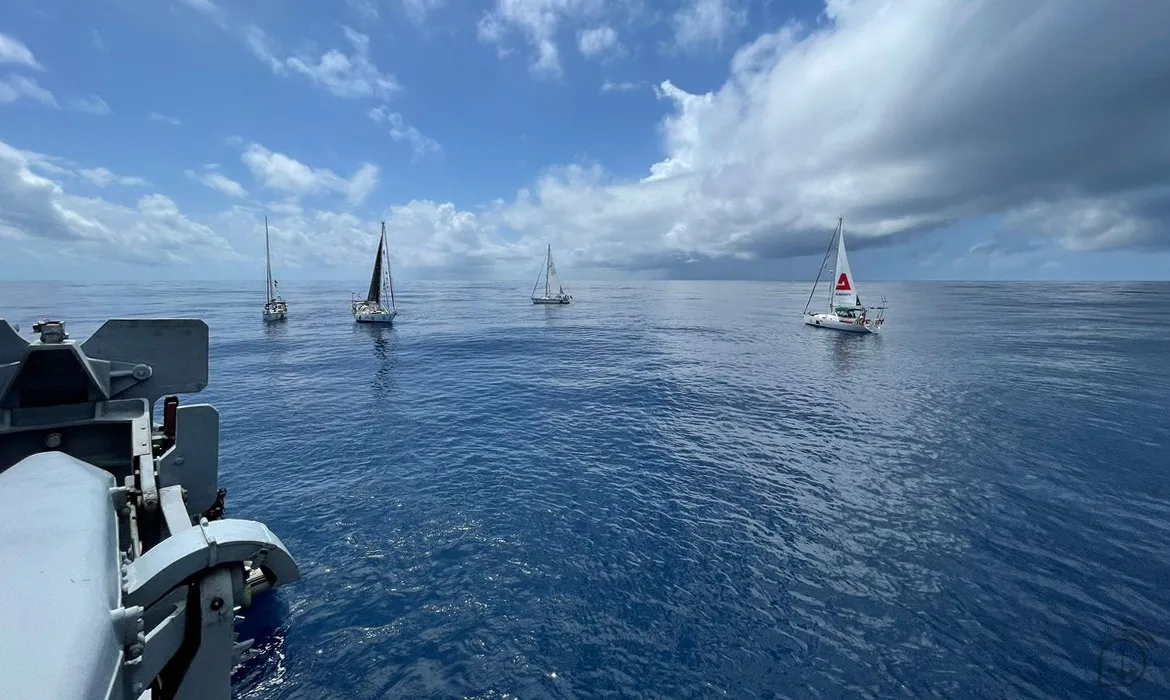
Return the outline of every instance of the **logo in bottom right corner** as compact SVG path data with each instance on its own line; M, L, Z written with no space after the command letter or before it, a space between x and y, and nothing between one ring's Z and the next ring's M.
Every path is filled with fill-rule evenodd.
M1155 645L1151 636L1139 630L1127 629L1118 637L1107 642L1102 646L1098 656L1097 673L1099 686L1117 687L1122 688L1131 686L1140 681L1146 672L1149 660L1148 655Z

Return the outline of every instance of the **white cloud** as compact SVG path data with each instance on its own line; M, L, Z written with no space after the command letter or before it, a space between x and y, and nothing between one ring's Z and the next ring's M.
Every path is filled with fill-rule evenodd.
M229 29L231 25L225 12L220 6L211 0L179 0L184 4L199 12L225 30Z
M377 3L373 0L346 0L348 4L355 14L364 22L375 22L379 20L380 14L377 7Z
M41 87L34 78L18 75L10 75L0 80L0 105L13 103L23 98L27 98L49 106L58 107L55 97L50 91Z
M219 192L229 197L242 198L247 196L247 191L241 184L225 176L217 171L218 166L206 164L204 172L200 173L193 170L186 170L187 176L209 188Z
M245 31L245 41L253 54L279 75L290 70L308 77L311 81L335 95L346 98L372 97L386 99L399 90L400 86L394 76L383 72L369 59L369 37L348 27L342 27L346 37L353 46L354 52L350 55L338 49L331 49L316 58L305 53L280 59L266 33L258 27L252 26Z
M517 31L525 36L536 53L529 70L535 75L545 77L559 77L562 72L556 38L559 28L567 21L579 21L598 16L605 5L603 0L497 0L494 8L483 15L477 25L479 39L486 43L502 44L510 31Z
M168 124L172 126L181 126L182 122L177 118L167 116L157 112L153 112L148 116L152 121L156 121Z
M117 184L125 186L144 186L147 184L144 178L133 176L120 176L103 167L99 167L88 169L81 169L77 171L78 175L90 183L98 187L105 187L112 184Z
M503 261L509 271L518 259L530 263L536 248L505 240L493 225L449 203L413 201L365 214L304 207L294 196L321 190L360 194L376 181L376 167L364 165L347 181L324 169L310 167L256 146L249 149L274 188L295 195L260 206L243 202L208 216L205 223L184 215L174 201L161 193L144 195L131 207L96 198L75 196L52 177L76 175L76 165L64 158L18 150L0 141L0 236L12 250L23 250L30 256L49 254L150 266L207 261L216 264L262 260L263 216L270 215L274 259L284 268L307 265L345 268L359 282L367 276L369 260L377 241L380 220L386 220L390 234L392 260L409 268L414 273L467 276L471 270L483 270ZM219 174L217 166L205 166L203 172L189 171L190 177Z
M708 93L690 93L665 78L655 91L670 112L661 125L661 155L637 177L618 179L596 164L551 167L513 198L468 211L449 203L419 200L373 212L355 204L368 200L379 180L378 166L363 163L349 178L255 144L240 143L243 162L277 202L242 203L207 220L225 241L245 240L268 211L286 244L280 253L316 263L365 268L383 216L388 222L395 262L461 273L494 265L507 270L537 257L549 237L564 265L669 270L688 260L746 260L820 253L838 215L844 215L857 249L991 215L1005 220L991 247L976 251L1015 260L1042 245L1077 250L1170 246L1170 156L1164 137L1170 104L1160 86L1170 50L1160 35L1170 22L1170 4L1140 3L1121 14L1102 4L1004 0L966 3L961 11L932 0L904 0L894 5L876 0L832 1L824 22L811 29L794 25L759 37L734 53L726 83ZM77 167L62 159L9 149L0 158L0 233L74 240L120 235L111 222L153 221L170 210L165 200L151 199L98 216L116 204L65 195L62 184ZM556 17L535 20L535 27L560 27L570 0L514 0L508 15L488 13L500 35L515 30L521 7L544 7ZM388 107L372 113L394 127ZM194 240L196 254L212 255L213 250ZM404 119L399 127L404 144L410 140ZM595 17L577 26L599 26Z
M388 124L390 137L396 141L404 141L410 145L416 158L441 152L441 145L433 139L422 134L418 129L406 122L405 118L399 113L390 111L385 105L369 110L368 115L375 122Z
M621 48L618 39L617 32L609 26L603 25L598 27L581 31L578 35L578 45L582 55L588 58L597 58L610 53L619 53Z
M1106 5L987 0L965 5L962 13L932 0L908 0L892 5L876 0L829 3L829 23L812 31L795 25L760 37L734 54L728 80L712 93L689 94L667 79L657 91L672 109L662 124L663 155L640 181L616 181L599 166L552 169L513 201L494 210L501 225L527 235L556 230L580 262L636 267L669 266L686 257L746 259L815 253L838 216L843 214L859 246L878 238L912 235L971 218L1029 209L1035 202L1076 204L1046 234L1078 230L1078 237L1057 236L1065 247L1149 244L1152 228L1125 223L1143 215L1170 219L1170 151L1151 145L1163 142L1168 113L1164 93L1148 88L1164 79L1162 67L1170 64L1170 46L1158 33L1170 23L1170 4L1147 4L1119 14Z
M427 17L429 13L439 8L444 4L444 0L402 0L402 4L404 11L409 19L416 23L422 23Z
M1038 236L1056 241L1068 251L1089 251L1146 247L1158 241L1160 224L1142 215L1136 202L1132 198L1116 199L1096 197L1078 197L1053 201L1041 200L1011 212L1004 220L1001 229L1001 236L1008 239ZM1170 186L1158 194L1162 202L1170 198Z
M12 64L43 71L43 67L37 61L27 46L17 39L4 33L0 33L0 64Z
M72 98L69 102L71 108L82 112L97 115L108 115L112 111L108 104L100 97L96 95L91 95L87 97Z
M200 260L225 261L239 257L230 244L209 228L191 220L179 212L174 202L162 194L145 195L132 208L100 199L71 195L57 182L36 172L44 164L58 159L18 150L0 140L0 235L19 241L49 240L55 253L93 260L112 260L144 265L179 264Z
M351 178L347 179L328 169L311 167L282 153L274 152L256 143L247 146L241 158L258 182L270 189L294 196L310 195L331 192L343 194L350 204L361 204L377 186L380 170L375 164L363 163Z
M96 29L91 31L91 41L95 49L103 51L107 48L101 34Z
M605 93L614 92L626 92L635 90L643 86L643 83L628 81L614 82L606 79L601 86L601 92Z
M742 0L688 0L686 4L675 13L672 20L676 44L685 50L691 50L707 45L721 46L723 42L731 37L746 24L746 10Z

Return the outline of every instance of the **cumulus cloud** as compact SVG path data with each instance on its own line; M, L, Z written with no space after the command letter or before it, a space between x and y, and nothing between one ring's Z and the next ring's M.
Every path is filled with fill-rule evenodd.
M965 3L962 11L928 0L909 0L893 5L873 0L833 1L826 6L827 24L814 29L793 25L759 37L735 53L726 83L710 93L692 94L665 80L657 92L672 110L661 126L664 155L639 181L615 181L598 167L572 167L550 172L498 213L517 231L559 230L567 241L589 241L581 258L618 266L674 266L680 259L777 257L816 253L838 215L844 215L859 247L877 239L915 235L970 218L1019 212L1014 231L1047 236L1069 248L1169 243L1170 142L1163 137L1170 118L1170 91L1164 90L1170 45L1159 37L1170 20L1170 5L1148 2L1119 13L1108 4L1002 0Z
M1170 143L1164 136L1170 117L1170 91L1165 90L1170 44L1160 36L1170 21L1170 4L1134 3L1123 13L1105 3L1052 3L1039 0L974 0L960 8L930 0L831 0L816 26L791 25L757 37L733 54L725 83L708 93L691 92L666 79L655 90L668 112L660 127L662 154L637 177L618 179L598 163L550 167L514 197L468 211L448 202L414 201L374 213L357 207L377 186L379 170L363 163L349 178L255 144L241 144L243 161L261 187L278 195L268 205L241 205L216 216L210 230L246 232L269 211L298 256L324 264L365 266L376 239L379 217L388 220L395 259L411 266L470 270L494 264L506 268L536 255L549 237L565 265L678 271L691 260L712 264L820 254L838 215L844 215L855 247L947 230L952 223L975 219L1003 221L984 246L970 253L1012 260L1046 245L1073 251L1170 248ZM67 197L55 172L77 169L62 160L9 149L0 161L0 216L6 228L40 236L98 236L96 200ZM507 32L523 7L551 12L526 26L555 28L572 0L512 0L487 15ZM164 201L143 201L116 211L154 221L167 209ZM342 212L325 209L307 195L331 195L349 204ZM374 110L389 125L391 111Z
M272 190L294 196L311 195L331 192L343 194L351 204L359 204L365 200L377 185L380 171L376 165L369 163L362 164L351 178L347 179L326 168L313 168L287 155L273 151L254 143L247 146L242 155L242 160L259 183Z
M0 140L0 235L17 241L42 239L54 242L54 252L90 259L113 260L143 265L180 264L200 260L229 261L238 256L229 244L212 230L185 217L172 200L160 193L142 196L134 206L115 204L100 198L83 197L68 193L60 183L36 171L43 169L51 175L69 171L68 167L52 164L53 158L19 150Z

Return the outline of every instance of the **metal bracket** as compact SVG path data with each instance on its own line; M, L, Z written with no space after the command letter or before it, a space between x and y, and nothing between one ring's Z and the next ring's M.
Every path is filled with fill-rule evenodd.
M295 562L279 538L263 524L246 520L225 519L211 523L203 520L198 527L187 528L158 543L127 566L124 575L124 605L141 605L147 608L168 592L195 574L225 564L242 564L255 559L262 549L268 549L265 571L275 587L299 580L299 571Z

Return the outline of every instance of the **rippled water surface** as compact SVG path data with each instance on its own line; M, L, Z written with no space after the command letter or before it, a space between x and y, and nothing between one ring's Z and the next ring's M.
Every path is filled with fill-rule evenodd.
M237 673L238 698L651 698L1170 697L1170 379L1170 285L948 284L869 285L868 295L886 294L892 306L883 337L853 337L801 325L805 284L677 283L575 285L572 307L532 307L524 284L402 284L399 322L391 330L353 324L345 285L288 283L289 322L266 327L259 320L263 285L108 286L0 285L0 314L26 328L37 315L65 316L74 337L85 337L107 316L198 315L212 327L211 384L201 396L221 410L221 468L229 516L263 520L284 540L304 575L250 614L261 654ZM1111 689L1119 662L1101 647L1136 632L1147 668L1128 689Z

